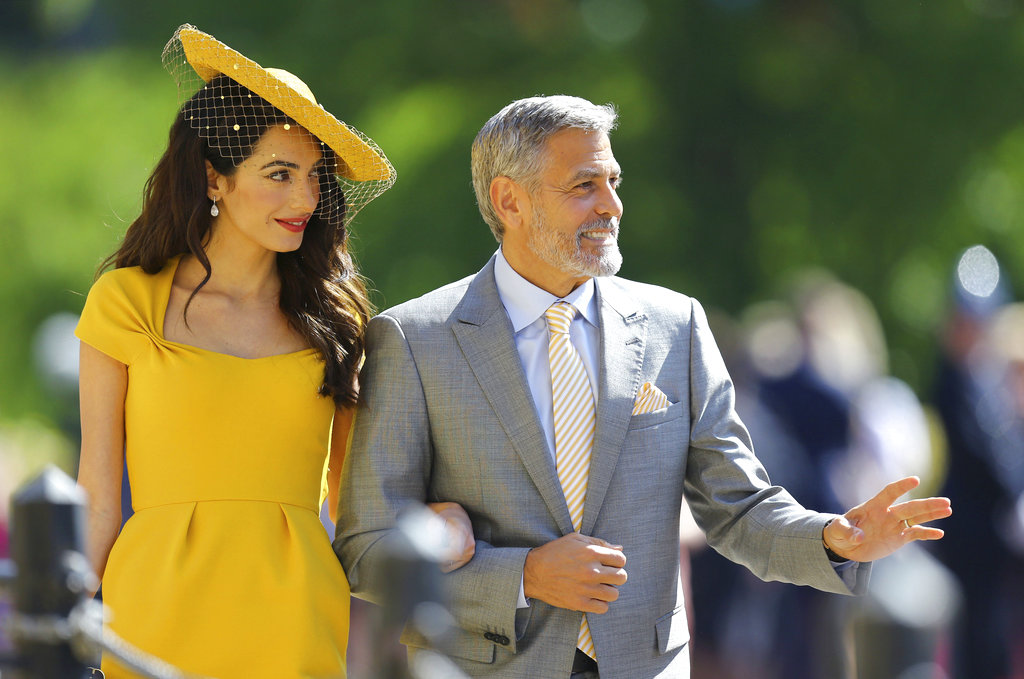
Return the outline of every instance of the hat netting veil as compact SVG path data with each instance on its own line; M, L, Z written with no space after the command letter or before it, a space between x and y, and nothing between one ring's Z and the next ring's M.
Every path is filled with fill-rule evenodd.
M368 137L327 112L301 80L287 71L263 67L210 36L187 24L179 27L163 50L162 61L177 83L182 116L223 162L237 167L252 154L253 148L267 129L280 124L287 131L297 126L309 132L311 141L323 155L328 171L322 173L316 214L334 227L347 226L359 210L394 184L396 172L380 148Z

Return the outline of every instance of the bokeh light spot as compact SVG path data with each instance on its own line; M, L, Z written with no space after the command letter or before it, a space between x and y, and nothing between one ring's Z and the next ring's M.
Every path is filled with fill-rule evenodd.
M981 245L977 245L967 249L961 257L957 265L957 275L961 284L966 291L978 297L989 297L995 290L999 282L1000 274L998 261L989 249Z

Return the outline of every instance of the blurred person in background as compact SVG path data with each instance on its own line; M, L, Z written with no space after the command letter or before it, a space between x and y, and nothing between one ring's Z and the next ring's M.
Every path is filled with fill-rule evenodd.
M699 679L743 679L752 676L770 679L818 677L819 642L810 640L823 628L812 626L807 601L816 594L828 598L828 594L761 580L713 550L704 549L703 535L699 542L686 541L691 553L695 640L693 676ZM721 313L708 314L711 325L734 383L737 413L749 430L757 456L774 483L786 488L802 504L827 492L812 455L762 395L765 381L780 381L796 372L804 361L804 345L792 306L783 302L765 302L749 308L737 322ZM777 404L788 410L791 404Z
M1021 640L1011 638L1011 619L1020 617L1021 598L1010 596L1009 584L1023 566L1008 520L1014 514L1024 490L1024 432L1014 386L1017 370L998 349L1001 344L993 342L993 321L1010 301L1009 286L993 253L983 246L974 246L961 253L953 273L952 300L941 334L941 353L934 385L934 399L948 439L949 470L944 491L960 508L949 524L947 538L937 551L959 580L964 591L964 618L958 626L955 653L956 676L965 679L1000 679L1010 676L1015 643L1019 654ZM1016 346L1019 353L1020 336L1001 342L1004 349Z
M286 71L265 68L187 24L176 32L164 51L165 64L190 96L174 120L167 149L147 182L142 211L109 261L116 267L98 278L89 293L76 333L81 338L80 375L82 442L79 482L89 495L88 550L110 611L110 629L133 644L191 674L230 678L344 677L349 620L349 586L318 517L325 495L334 498L358 388L357 371L363 352L363 332L370 314L364 286L348 252L348 225L356 211L394 183L394 171L375 144L322 109L302 81ZM122 461L126 460L135 512L121 531ZM106 656L102 667L107 679L135 676ZM203 79L194 95L189 84L197 74ZM454 517L458 507L437 507ZM448 567L461 565L459 552Z
M859 291L831 277L816 275L804 281L796 301L814 370L848 402L847 441L844 453L827 464L825 479L842 505L854 501L889 477L917 474L922 478L921 493L935 492L944 472L939 437L935 436L927 410L908 384L888 374L889 359L881 323L871 302ZM875 566L871 588L865 597L848 605L833 598L831 621L847 636L850 665L858 677L892 677L900 679L923 675L936 679L949 676L948 645L961 596L953 576L932 556L924 544L915 544Z
M1005 366L1005 393L1013 411L1007 426L1011 437L1024 439L1024 303L1017 302L1006 305L996 313L989 327L986 340L989 344L997 361ZM1019 559L1024 559L1024 480L1017 478L1021 482L1015 502L1011 501L1003 510L1003 526L1012 550ZM1020 627L1024 613L1024 606L1017 605L1011 623L1017 625L1018 635L1023 631ZM1020 660L1024 660L1024 637L1017 636L1015 649ZM1024 577L1024 561L1020 561L1020 568L1011 568L1011 572ZM1021 580L1019 576L1015 581L1018 586ZM1018 597L1014 600L1019 602L1024 600ZM1024 469L1018 469L1018 473L1024 473ZM1024 468L1024 460L1019 465Z
M2 449L2 442L0 442L0 498L11 498L12 488L6 487L10 480L17 478L11 468L11 460ZM0 502L0 560L9 559L9 514L7 502ZM7 620L11 608L11 595L5 588L0 587L0 620ZM9 654L12 649L12 643L8 636L5 625L0 625L0 657Z
M6 498L10 498L13 494L14 489L9 487L7 481L17 478L14 469L9 469L10 459L0 449L0 489L1 497ZM9 510L7 501L0 504L0 559L8 558L9 554Z
M886 375L887 361L881 325L868 298L825 271L800 273L787 300L760 303L747 310L738 324L719 319L716 330L725 329L725 356L736 385L737 411L750 430L757 454L773 481L789 489L800 503L839 507L855 503L885 479L920 473L927 484L932 474L931 444L923 408L907 385ZM853 624L860 604L807 589L792 589L758 581L706 551L695 558L698 629L719 648L715 662L732 677L757 676L813 679L858 676L858 655L874 654L892 677L913 661L892 657L884 650L855 643ZM896 558L876 564L875 571L891 577L892 565L915 547L911 546ZM933 590L931 598L943 598Z
M768 472L782 474L782 467L804 463L802 495L794 495L803 504L834 512L842 511L843 503L833 477L834 468L845 461L850 447L851 380L865 370L864 363L871 357L861 346L864 301L824 272L806 272L797 281L789 305L792 310L793 337L783 346L768 347L773 338L760 335L764 328L753 328L749 347L758 371L758 397L793 447L787 449L776 443ZM855 676L850 656L852 640L844 624L849 601L811 590L779 591L779 617L776 621L779 677L799 679L818 679L824 677L851 679Z

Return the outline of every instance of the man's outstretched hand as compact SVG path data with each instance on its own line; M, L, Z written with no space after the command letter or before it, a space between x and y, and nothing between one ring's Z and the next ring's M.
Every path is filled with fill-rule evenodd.
M895 504L897 499L920 484L918 477L907 477L889 484L878 495L850 510L827 525L823 534L825 545L837 555L855 561L864 562L877 560L889 555L910 542L917 540L938 540L945 534L940 529L921 525L928 522L950 516L952 512L950 501L946 498L935 498L915 499Z

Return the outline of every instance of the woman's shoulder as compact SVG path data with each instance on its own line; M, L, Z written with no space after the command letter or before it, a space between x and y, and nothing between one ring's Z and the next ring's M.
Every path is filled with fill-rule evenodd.
M168 295L178 257L166 261L155 273L148 273L141 267L136 266L116 268L103 273L94 283L88 294L75 334L85 342L125 364L132 364L137 356L159 338Z
M156 336L161 324L177 261L175 256L154 273L148 273L140 266L121 267L104 272L93 284L86 298L78 330L80 339L88 339L95 333L102 334L122 330Z
M95 295L121 297L129 299L148 298L154 289L165 283L166 276L173 272L173 264L177 261L178 256L168 261L164 266L154 273L148 273L140 266L130 266L111 269L104 272L95 280L90 291L90 297Z

